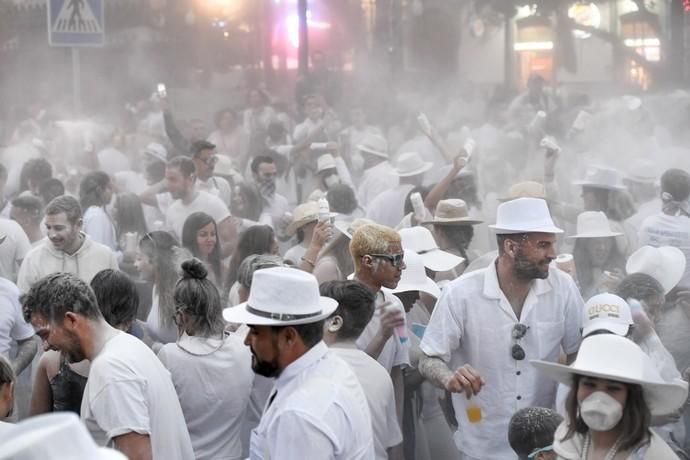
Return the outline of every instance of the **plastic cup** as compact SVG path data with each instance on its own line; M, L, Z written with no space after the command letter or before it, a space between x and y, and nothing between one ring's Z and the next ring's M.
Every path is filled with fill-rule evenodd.
M470 423L478 423L482 420L482 415L481 408L475 400L475 399L471 398L468 403L466 410L467 417Z

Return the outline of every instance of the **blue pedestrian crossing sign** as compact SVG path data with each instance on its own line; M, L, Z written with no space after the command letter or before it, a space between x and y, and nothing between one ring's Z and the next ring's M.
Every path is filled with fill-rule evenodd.
M103 46L105 37L104 30L104 0L48 0L48 29L49 45L54 46L69 46L73 47L86 46Z

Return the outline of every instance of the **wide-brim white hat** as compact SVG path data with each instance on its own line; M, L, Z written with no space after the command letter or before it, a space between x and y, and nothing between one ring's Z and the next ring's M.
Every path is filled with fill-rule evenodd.
M396 293L412 291L417 291L424 292L436 298L440 297L440 289L434 281L426 275L425 266L421 256L410 250L406 250L404 256L404 260L406 267L402 272L401 277L396 288L391 290L392 293Z
M549 233L554 234L563 233L563 230L555 226L550 214L546 201L538 198L518 198L500 204L497 209L497 215L496 224L488 226L498 234L533 233Z
M338 305L337 301L331 298L320 296L318 282L313 275L295 268L281 267L274 267L256 271L252 279L252 287L247 301L234 307L226 308L223 312L224 319L229 322L239 324L274 326L307 324L317 322L327 318L336 310Z
M458 199L447 199L438 201L434 214L433 219L421 222L420 225L438 225L447 226L470 225L476 225L482 223L483 221L475 219L469 216L467 205L464 200Z
M582 238L597 238L614 237L624 235L621 233L611 231L609 221L605 214L600 211L586 211L579 214L577 218L577 233L568 237L577 239Z
M406 152L399 155L392 173L400 177L408 177L425 173L427 171L433 167L433 162L424 161L417 152Z
M685 272L687 262L684 254L679 248L668 246L661 247L643 246L633 253L628 259L626 263L626 271L628 274L637 273L647 274L658 281L664 289L664 293L667 294L680 282Z
M600 334L585 338L582 343L575 362L569 366L543 361L536 360L530 361L536 368L551 378L561 383L572 386L574 381L574 376L579 375L638 385L642 387L645 401L652 415L665 415L675 412L685 403L688 392L688 383L680 381L671 383L665 382L659 374L654 364L641 348L629 339L613 334Z
M387 152L388 148L388 143L384 137L376 134L368 134L361 143L356 146L357 149L363 152L386 159L390 158Z
M354 220L336 220L333 225L339 232L351 240L355 231L360 227L364 225L370 224L374 224L375 222L369 219L363 218L358 218Z
M300 228L309 223L319 221L319 207L317 202L311 201L298 205L293 212L293 221L287 226L286 231L287 235L292 235ZM327 218L330 219L339 215L336 213L328 213Z
M102 460L127 460L126 456L114 449L98 446L91 437L87 429L75 414L68 412L55 412L31 417L17 424L4 432L0 438L0 460L54 460L77 459Z
M463 257L441 250L438 246L430 230L424 227L418 226L400 229L398 233L400 234L402 247L407 251L413 251L421 256L424 266L435 272L441 272L451 270L466 260Z
M584 179L572 182L577 185L610 190L625 190L627 187L622 182L622 175L617 169L600 166L592 166L587 171Z

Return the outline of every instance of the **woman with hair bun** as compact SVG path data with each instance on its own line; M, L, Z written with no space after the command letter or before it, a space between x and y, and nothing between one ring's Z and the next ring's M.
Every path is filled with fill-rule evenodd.
M251 365L251 353L239 336L226 333L219 292L209 279L207 269L199 259L191 259L182 263L182 276L175 285L173 296L175 308L174 318L178 331L178 341L163 346L157 356L169 371L178 394L197 460L223 459L236 460L243 459L241 437L244 415L250 396L254 375Z

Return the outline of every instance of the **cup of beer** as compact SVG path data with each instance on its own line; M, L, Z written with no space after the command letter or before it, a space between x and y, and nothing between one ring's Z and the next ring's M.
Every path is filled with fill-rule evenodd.
M467 404L466 411L467 417L470 423L478 423L481 421L482 417L481 407L479 405L475 397L471 397Z

